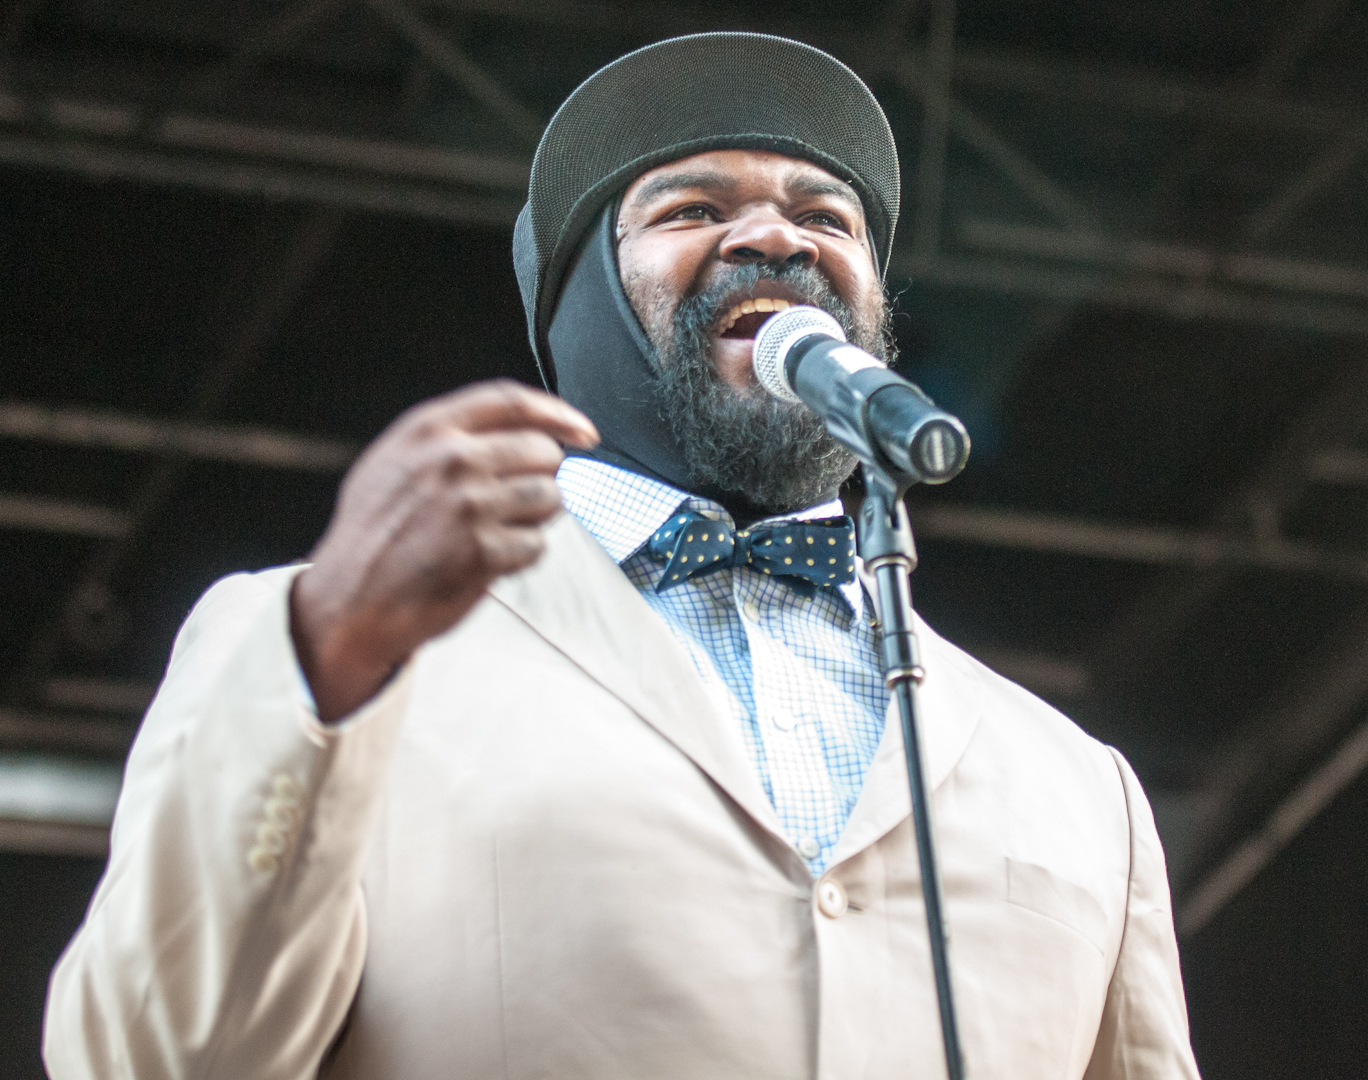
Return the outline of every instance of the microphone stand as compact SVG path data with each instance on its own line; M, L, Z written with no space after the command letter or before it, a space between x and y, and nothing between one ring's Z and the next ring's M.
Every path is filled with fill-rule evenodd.
M865 567L875 575L882 628L881 657L885 683L898 702L912 802L912 815L926 911L932 963L949 1080L964 1080L965 1075L951 982L940 885L929 813L929 798L923 769L916 692L924 676L913 626L910 574L917 562L914 541L903 498L911 479L866 461L861 465L867 493L859 515L858 545Z

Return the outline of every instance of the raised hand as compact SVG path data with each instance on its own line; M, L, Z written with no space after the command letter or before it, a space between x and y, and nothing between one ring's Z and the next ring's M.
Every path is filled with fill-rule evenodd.
M598 442L597 430L585 416L559 399L506 379L473 385L414 407L402 415L363 452L344 479L332 521L314 551L312 564L296 578L291 598L291 631L299 659L324 722L339 719L370 698L420 644L452 627L475 605L494 578L532 565L545 547L541 527L561 507L554 476L563 456L559 443L585 449Z

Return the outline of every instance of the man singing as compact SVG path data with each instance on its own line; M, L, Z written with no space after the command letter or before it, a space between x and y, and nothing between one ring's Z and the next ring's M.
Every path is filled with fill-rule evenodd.
M554 397L506 383L470 386L404 414L354 464L310 565L230 577L211 588L186 622L129 760L106 874L50 985L44 1053L52 1078L670 1080L886 1080L943 1075L941 1042L901 739L878 668L879 623L836 492L854 461L807 408L770 398L751 375L751 339L770 313L796 303L824 308L866 352L889 355L883 277L899 210L898 165L889 125L863 82L831 57L793 41L742 33L667 40L613 62L578 88L553 118L539 146L513 249L534 351ZM1162 853L1145 797L1125 760L919 624L924 666L922 721L967 1073L974 1080L1195 1078Z

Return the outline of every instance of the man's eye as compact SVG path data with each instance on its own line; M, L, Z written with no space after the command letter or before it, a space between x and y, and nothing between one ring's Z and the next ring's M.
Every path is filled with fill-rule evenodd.
M839 216L833 213L822 211L818 211L804 217L801 221L802 225L838 229L844 232L849 232L847 225Z
M714 220L716 216L710 207L694 204L677 209L669 215L669 220L704 221Z

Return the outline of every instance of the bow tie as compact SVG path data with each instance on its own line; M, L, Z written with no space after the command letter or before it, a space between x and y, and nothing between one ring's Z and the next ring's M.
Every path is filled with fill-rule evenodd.
M658 593L685 583L688 579L724 568L750 565L768 575L793 577L814 585L846 584L854 579L855 528L849 516L812 522L790 521L735 531L723 521L711 519L690 510L674 514L646 544L652 557L666 564L655 589Z

